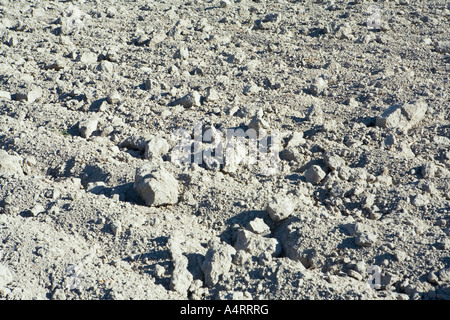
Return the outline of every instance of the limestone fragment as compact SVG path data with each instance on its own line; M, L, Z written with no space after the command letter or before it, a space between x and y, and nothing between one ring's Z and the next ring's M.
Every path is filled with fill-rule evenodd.
M317 96L323 93L323 92L327 87L327 81L322 78L323 77L313 78L311 85L308 88L309 93L315 96Z
M97 70L100 71L104 72L108 74L112 74L114 70L114 66L111 62L107 60L104 60L100 62L97 67Z
M42 97L43 93L42 89L40 87L36 86L31 86L30 88L26 88L21 90L15 94L15 100L20 101L24 101L28 103L32 103L38 100Z
M11 96L10 92L6 91L0 90L0 99L2 99L11 100Z
M332 152L326 152L324 156L324 161L327 166L332 170L337 170L338 168L343 167L345 166L345 162L341 157L336 154Z
M220 98L218 92L213 88L209 87L208 89L207 87L206 93L205 100L209 102L213 102L219 100Z
M107 102L110 104L116 104L120 102L121 101L121 97L119 93L117 91L113 91L112 93L107 96Z
M429 198L427 195L419 193L412 198L411 203L415 206L417 207L421 207L426 206L429 202Z
M259 257L260 256L267 253L273 256L278 256L281 252L281 246L278 240L274 238L270 238L261 236L254 233L250 231L242 229L238 231L235 244L234 246L236 250L243 250L249 253L253 256Z
M437 169L436 165L432 162L426 162L421 168L421 173L423 178L428 179L433 178L435 175L437 171Z
M189 51L187 47L182 47L178 49L174 56L175 59L180 59L185 60L189 58Z
M175 105L181 105L186 108L199 107L201 106L201 98L200 94L196 91L192 91L187 94L173 103Z
M175 234L171 236L168 244L174 266L174 269L170 280L169 289L177 292L181 294L186 294L193 280L193 276L187 268L188 266L188 261L187 257L183 255L180 246L180 241L179 236Z
M13 276L11 272L8 267L3 264L0 264L0 288L1 288L7 285L13 280Z
M399 128L406 131L408 130L424 119L428 106L424 101L420 100L414 102L399 104L395 104L391 106L382 113L376 120L376 125L380 127L387 128Z
M326 174L321 168L320 166L316 165L312 165L307 169L305 173L305 177L306 181L311 183L314 184L318 184L325 178Z
M145 159L153 159L160 158L164 155L168 153L170 148L169 144L166 139L165 139L161 137L157 136L148 141L145 145L144 156Z
M24 175L21 164L22 164L23 160L20 156L9 155L5 150L0 150L0 176L16 176L21 177Z
M215 285L220 280L221 276L228 273L231 267L232 262L232 258L236 251L235 249L227 244L219 243L214 243L208 250L205 256L205 259L201 267L202 270L205 276L205 284L210 287Z
M178 201L178 181L163 167L155 167L150 164L146 164L141 167L136 169L134 187L135 189L148 206L156 206L176 204Z
M295 204L291 197L284 196L275 196L272 200L267 206L267 211L271 219L276 222L283 220L287 218L293 214L295 210Z
M259 133L263 130L265 130L269 129L269 124L263 117L263 110L261 109L259 109L254 116L248 126L249 129L253 129L257 132L255 133Z
M32 217L35 217L40 214L44 212L45 212L45 208L40 204L38 204L34 206L29 212Z
M324 114L322 108L319 104L314 104L310 106L307 111L306 118L309 121L313 122L317 124L322 124L324 120Z
M111 232L114 234L112 235L119 236L122 231L122 225L120 221L113 221L110 226Z
M149 139L145 136L137 135L134 134L124 140L120 145L120 147L129 149L134 150L144 151Z
M303 132L295 131L290 138L288 144L287 142L286 148L295 148L306 142L303 136Z
M78 61L79 61L85 64L92 64L96 63L98 59L98 55L93 52L89 51L81 53L78 57Z
M362 247L369 247L373 245L377 240L377 236L373 233L369 231L365 230L364 230L357 233L355 241L356 245Z
M87 139L88 138L92 135L93 132L97 130L98 123L98 119L86 119L88 120L84 120L80 121L78 126L81 136Z
M249 230L257 234L266 235L270 233L270 229L268 225L265 223L263 219L259 218L255 218L255 219L249 222L248 227Z

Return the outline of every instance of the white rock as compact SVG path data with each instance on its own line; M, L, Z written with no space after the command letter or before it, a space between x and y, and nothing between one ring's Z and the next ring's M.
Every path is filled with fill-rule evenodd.
M436 165L432 162L426 162L421 168L421 173L423 178L428 179L433 178L435 175L437 171L437 169Z
M339 156L331 152L326 152L324 156L324 161L327 166L332 170L336 170L341 167L345 166L345 161Z
M86 187L86 191L95 194L101 194L106 186L105 182L101 181L96 181L94 182L89 182Z
M175 204L178 202L178 181L163 167L158 168L148 164L136 169L136 172L134 186L135 189L148 206L157 206Z
M39 87L34 85L29 88L21 90L15 94L15 100L20 101L24 101L28 103L32 103L38 100L42 97L43 93L42 89Z
M188 264L188 260L186 256L181 255L174 260L174 269L171 277L169 286L170 290L176 291L181 294L186 294L193 280L193 275L187 270Z
M166 270L164 266L158 264L158 265L155 266L155 274L156 278L160 279L163 278L166 272Z
M121 101L121 97L119 93L117 91L113 91L112 93L107 96L107 102L110 104L116 104L120 102Z
M424 119L428 106L423 100L419 100L410 103L398 104L393 105L386 109L376 120L376 125L380 127L387 128L399 128L405 131L409 130L411 128Z
M366 230L360 232L358 232L356 236L355 242L357 246L364 247L369 247L376 243L377 239L377 236L373 233Z
M170 148L169 144L166 139L165 139L161 137L154 137L146 143L145 147L144 156L145 159L153 159L160 158L164 155L168 153Z
M207 101L212 102L216 101L220 99L219 95L215 89L210 87L208 88L207 89L205 99Z
M93 132L97 130L98 123L98 119L86 119L88 120L84 120L80 121L78 126L81 136L87 139L88 138L92 135Z
M154 90L158 88L158 82L156 80L152 79L146 79L143 84L144 89L147 90Z
M11 96L10 92L6 91L4 91L0 90L0 99L2 99L11 100Z
M252 83L250 84L245 86L243 90L243 94L246 95L250 95L258 93L260 91L260 87L254 83Z
M249 230L257 234L266 235L270 233L270 229L268 225L265 223L263 219L259 218L255 218L255 219L249 222L248 227Z
M437 284L439 283L439 279L435 272L431 271L432 272L429 272L427 276L427 280L428 282L433 284Z
M177 101L177 104L179 104L186 108L199 107L201 106L201 98L200 94L196 91L192 91L181 98Z
M185 60L189 58L189 51L187 47L182 47L178 49L174 56L175 59L180 59Z
M0 265L0 288L7 286L13 279L13 276L10 270L5 265L1 264Z
M321 168L320 166L316 165L312 165L307 169L305 173L305 177L306 181L311 183L314 184L318 184L325 178L326 174Z
M11 36L7 42L8 46L10 47L14 47L18 45L19 41L19 39L14 35L12 36Z
M120 221L115 221L110 224L110 226L111 232L116 236L120 235L122 231L122 225Z
M227 274L231 267L232 262L232 258L236 251L235 249L227 244L218 243L214 243L211 248L209 248L205 256L205 259L201 267L202 270L205 276L205 284L210 287L215 285L219 281L221 276Z
M267 206L267 211L271 219L276 222L286 219L294 213L296 206L294 202L291 197L285 196L275 196L272 200Z
M424 206L428 204L430 199L429 198L427 195L423 194L418 194L414 196L411 202L414 206L419 207L420 207Z
M295 148L306 142L306 141L303 137L303 133L301 132L295 131L290 138L289 142L287 144L286 148Z
M100 71L110 74L112 74L114 70L114 66L113 63L107 60L104 60L100 62L97 67L97 70Z
M125 139L120 145L121 148L125 148L135 150L144 151L149 139L154 137L152 136L131 135L131 136Z
M308 88L308 90L312 95L316 96L321 94L327 87L327 81L325 80L321 77L318 77L313 79L311 84Z
M176 230L170 237L168 243L169 250L171 254L174 268L170 281L169 285L169 289L177 292L181 294L187 294L187 291L191 285L193 280L193 276L188 270L188 261L187 257L183 255L183 251L181 245L182 242L184 242L184 236Z
M450 282L450 268L445 268L447 269L442 269L437 272L437 276L438 276L440 281L445 282Z
M253 256L259 257L263 254L268 254L274 256L278 256L281 252L281 246L278 240L274 238L269 238L258 235L250 231L242 229L238 231L235 244L234 246L236 250L243 250L249 253Z
M231 2L228 0L224 0L220 1L220 7L222 8L226 8L231 6Z
M84 52L79 55L78 57L78 61L79 61L86 64L92 64L96 63L98 59L98 55L93 52L87 51L89 52Z
M355 98L352 97L348 98L345 102L345 104L353 108L359 107L358 106L359 104Z
M261 109L259 109L253 117L248 126L249 129L252 129L256 131L256 133L260 133L261 130L268 130L270 125L269 124L263 117L263 110Z
M322 108L319 104L314 104L310 106L307 111L306 118L309 121L313 122L317 124L322 124L324 120L324 114Z
M31 216L35 217L36 216L44 212L45 212L45 208L40 204L38 204L34 206L30 211Z
M0 176L13 176L15 175L21 178L24 174L22 169L22 165L23 161L22 157L18 156L9 155L5 150L0 150Z
M397 261L401 262L405 261L408 256L404 251L400 250L395 250L394 254Z
M117 9L116 8L111 6L112 7L108 7L106 10L107 17L111 18L115 17L117 13Z

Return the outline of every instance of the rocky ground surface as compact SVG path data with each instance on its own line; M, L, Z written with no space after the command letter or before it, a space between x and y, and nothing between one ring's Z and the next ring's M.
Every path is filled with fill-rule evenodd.
M346 1L228 0L102 1L1 1L0 7L0 299L450 299L450 124L449 83L450 42L449 27L450 5L446 0ZM217 161L220 147L233 140L222 139L226 130L258 133L258 138L242 137L222 163ZM248 151L252 142L269 147L252 162ZM182 142L193 155L181 162L179 158Z

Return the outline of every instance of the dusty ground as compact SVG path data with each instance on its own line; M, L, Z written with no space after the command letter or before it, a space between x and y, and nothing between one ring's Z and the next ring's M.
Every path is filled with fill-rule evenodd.
M450 41L449 28L450 6L446 0L430 1L215 1L27 1L0 1L0 299L450 299L450 123L449 84ZM258 133L257 140L245 136L223 163L214 162L226 130ZM258 155L255 163L248 163L251 141L270 148ZM180 132L188 134L183 142L194 155L180 162Z

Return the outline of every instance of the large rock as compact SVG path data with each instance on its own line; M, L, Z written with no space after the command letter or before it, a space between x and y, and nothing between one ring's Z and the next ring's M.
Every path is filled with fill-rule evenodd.
M169 285L169 289L177 292L181 294L186 294L193 280L193 275L189 272L188 267L188 261L187 257L183 255L181 244L184 240L182 235L176 232L169 237L168 247L172 257L172 261L174 265L174 269L171 277Z
M237 250L243 250L249 253L253 256L259 257L263 254L267 253L273 256L278 256L281 252L281 245L277 239L273 238L264 237L247 230L242 229L238 231L234 247Z
M15 100L19 101L23 101L28 103L32 103L38 100L43 96L43 92L41 88L37 86L30 86L32 87L22 89L14 95Z
M320 166L316 165L312 165L307 169L305 173L305 177L306 181L311 183L314 184L318 184L325 178L326 174L321 168Z
M150 164L146 164L136 170L134 188L142 198L148 206L157 206L175 204L178 202L178 181L163 167L156 167Z
M290 197L286 196L275 196L272 200L267 206L267 211L271 219L276 222L283 220L287 218L292 215L295 210L296 206L294 202Z
M259 218L255 218L254 220L250 221L247 228L254 233L262 235L266 235L270 233L270 227L265 223L263 219Z
M187 94L181 98L172 103L175 105L181 105L186 108L199 107L201 106L201 98L200 94L196 91L192 91Z
M229 272L232 262L232 256L237 252L234 248L226 244L218 243L214 243L209 249L205 255L205 259L201 267L203 272L205 276L205 284L210 287L215 285L219 281L221 276Z
M157 136L148 141L145 146L144 157L145 158L150 160L160 158L164 155L168 153L170 148L169 144L166 139L165 139L161 137Z
M20 156L16 156L10 155L4 150L0 150L0 176L16 176L20 177L24 175L21 164L22 164L23 160Z
M169 286L170 290L176 291L181 294L186 294L193 280L193 275L187 270L188 264L188 260L186 256L180 256L176 259L174 259L174 270L172 274Z
M409 103L400 104L396 104L391 106L382 113L376 120L376 125L380 127L387 128L400 128L406 131L408 130L424 119L427 109L427 105L424 101L420 100Z
M88 138L97 130L98 123L98 119L94 119L96 118L92 119L89 119L83 120L79 122L78 127L80 134L82 137L87 139Z

